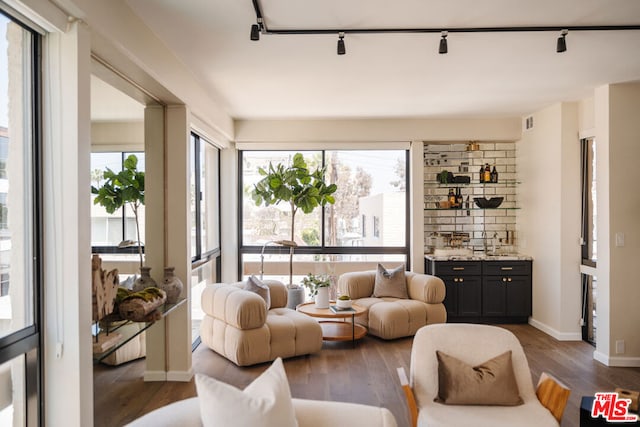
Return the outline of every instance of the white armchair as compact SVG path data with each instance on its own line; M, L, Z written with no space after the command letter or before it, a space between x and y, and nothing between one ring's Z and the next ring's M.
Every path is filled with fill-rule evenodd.
M550 426L558 427L570 391L546 375L538 386L538 393L534 388L528 363L520 342L510 331L496 326L470 324L438 324L423 327L416 333L412 348L409 381L403 381L404 370L400 367L399 372L413 420L413 424L421 427L460 426L471 425L479 427ZM512 364L518 391L523 403L515 406L471 405L453 405L440 403L433 401L439 395L437 350L459 359L469 365L476 366L505 352L511 350Z

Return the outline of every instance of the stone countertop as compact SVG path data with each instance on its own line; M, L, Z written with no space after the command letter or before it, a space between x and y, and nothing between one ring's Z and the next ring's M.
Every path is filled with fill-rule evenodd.
M431 261L532 261L533 257L522 254L514 254L492 255L485 254L481 252L479 252L472 255L441 255L425 254L424 257Z

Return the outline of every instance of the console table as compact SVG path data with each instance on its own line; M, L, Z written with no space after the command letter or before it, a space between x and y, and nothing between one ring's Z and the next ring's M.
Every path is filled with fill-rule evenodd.
M116 334L120 335L115 344L106 350L93 353L93 358L96 363L101 361L139 335L153 325L156 322L135 322L128 320L123 320L117 315L108 315L99 322L92 325L92 336L94 341L99 336L105 337L111 334ZM181 298L175 303L166 303L157 308L161 311L162 319L185 302L186 298ZM144 325L137 329L127 328L123 328L125 325L137 323Z

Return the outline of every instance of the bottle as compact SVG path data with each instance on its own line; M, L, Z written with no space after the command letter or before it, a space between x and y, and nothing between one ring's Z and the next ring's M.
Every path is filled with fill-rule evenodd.
M491 182L491 171L490 167L488 163L485 164L483 179L483 182L487 183Z
M448 200L451 208L455 207L456 200L456 196L452 187L451 189L450 187L448 195Z
M458 209L462 209L463 205L463 200L460 188L458 186L456 189L456 206Z
M479 183L483 183L484 181L484 167L482 166L480 167L479 176Z
M495 164L494 165L491 174L491 182L493 183L497 183L498 181L498 172L497 172Z

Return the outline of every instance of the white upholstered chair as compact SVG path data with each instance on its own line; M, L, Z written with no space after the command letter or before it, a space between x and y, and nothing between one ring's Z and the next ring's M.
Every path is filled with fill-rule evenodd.
M506 329L494 326L473 324L438 324L423 327L416 333L412 348L409 380L403 384L414 423L421 427L460 426L514 427L523 426L539 427L550 426L558 427L569 394L569 390L545 374L536 391L533 385L530 369L522 347L516 336ZM434 401L439 392L437 349L472 366L476 366L505 352L511 350L512 354L512 363L518 390L524 404L516 406L460 405L443 404ZM401 384L404 371L400 367Z

